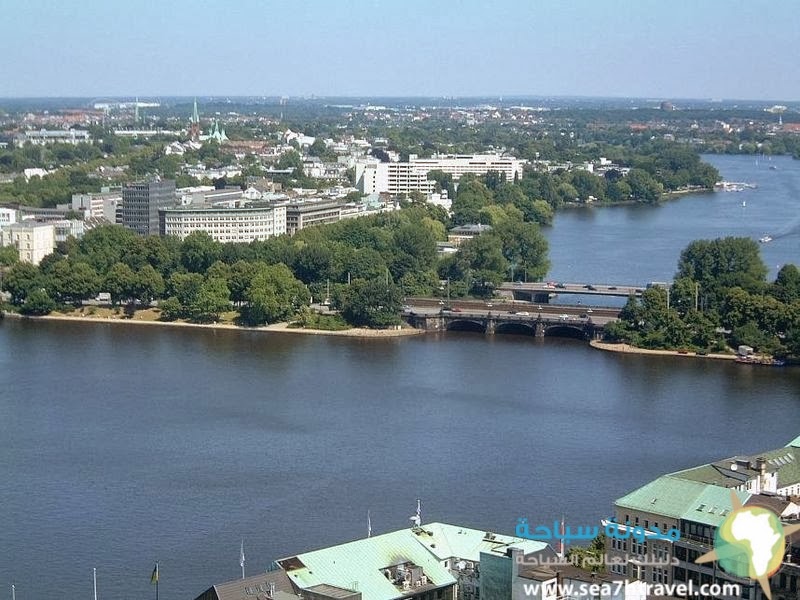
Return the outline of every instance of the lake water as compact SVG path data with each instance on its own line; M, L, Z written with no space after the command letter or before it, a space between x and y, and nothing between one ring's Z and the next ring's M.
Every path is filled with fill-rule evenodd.
M193 598L209 586L239 577L239 543L244 538L248 574L264 569L273 559L365 536L367 510L371 511L374 534L407 526L419 497L424 518L511 533L519 516L546 523L565 514L568 522L590 524L611 513L613 500L661 474L738 453L755 452L783 445L800 433L800 369L777 370L674 357L623 356L595 351L580 341L453 333L402 339L360 340L284 334L174 329L102 323L26 322L4 319L0 329L0 590L16 583L17 599L90 598L92 567L97 567L100 598L145 598L153 593L148 580L155 560L160 561L162 599ZM777 171L755 166L753 157L711 157L727 179L758 183L758 190L682 198L658 207L577 210L561 213L549 231L554 279L623 283L670 279L681 249L694 238L772 233L776 240L762 248L770 266L796 260L798 236L792 229L800 163L773 158Z

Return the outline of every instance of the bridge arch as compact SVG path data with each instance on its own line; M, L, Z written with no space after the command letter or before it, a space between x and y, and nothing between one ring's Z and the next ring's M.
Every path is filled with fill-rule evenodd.
M584 328L572 325L562 324L555 325L546 326L543 334L547 337L566 337L584 340L590 337L587 333Z
M464 331L484 333L486 332L486 324L480 321L467 319L455 319L448 322L446 326L446 330L451 331Z
M536 322L507 321L505 322L498 322L495 327L495 333L498 334L535 335L536 333Z

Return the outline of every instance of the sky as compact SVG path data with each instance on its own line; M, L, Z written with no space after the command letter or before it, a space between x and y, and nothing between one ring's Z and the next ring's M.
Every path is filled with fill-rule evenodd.
M404 0L19 0L0 0L0 97L233 96L577 96L783 100L800 100L800 6L793 0Z

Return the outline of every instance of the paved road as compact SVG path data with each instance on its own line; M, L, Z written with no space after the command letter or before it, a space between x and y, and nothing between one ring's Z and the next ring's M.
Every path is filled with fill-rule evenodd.
M590 319L598 325L603 325L618 318L619 309L551 305L547 304L539 305L517 302L500 302L496 301L486 302L467 300L452 301L448 308L435 299L409 298L403 310L404 314L415 314L427 316L432 316L442 313L455 317L464 317L487 318L490 314L500 317L504 320L535 321L540 315L543 319L558 320L573 324L583 323Z
M540 282L533 283L509 282L505 282L499 286L498 290L507 291L520 291L537 293L576 294L611 296L626 297L639 294L643 291L644 286L621 285L607 284L588 284L570 283Z

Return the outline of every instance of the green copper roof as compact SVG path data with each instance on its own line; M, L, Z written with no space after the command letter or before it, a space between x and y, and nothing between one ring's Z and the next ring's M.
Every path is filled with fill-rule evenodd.
M455 583L455 579L417 539L411 528L397 531L297 555L296 559L303 565L298 568L287 568L287 574L294 584L301 588L308 588L323 583L360 592L363 600L389 600L405 596L409 593L397 587L383 574L384 569L400 564L411 562L420 567L430 583L439 586Z
M452 558L457 558L475 562L479 562L481 552L505 555L508 547L521 548L525 554L541 551L548 546L545 542L524 539L506 535L498 534L441 523L432 523L425 525L414 533L418 540L424 546L440 561Z
M429 523L413 529L409 528L306 553L279 560L292 582L300 588L307 589L320 584L326 584L361 592L363 600L388 600L408 596L409 590L404 591L393 584L384 574L385 569L408 562L420 567L430 583L437 587L455 583L454 577L442 564L446 559L455 558L479 562L481 551L503 555L509 546L520 548L526 553L541 551L548 546L545 542L529 540L441 523Z
M620 507L703 523L711 525L719 525L732 508L730 489L680 477L674 474L662 476L616 501L616 505ZM743 504L750 496L744 492L735 492Z
M800 447L800 436L798 436L787 444L787 447L793 446L794 447Z
M731 497L732 490L743 505L751 495L746 492L736 491L714 485L705 485L703 491L695 497L681 516L682 519L719 527L733 508Z

